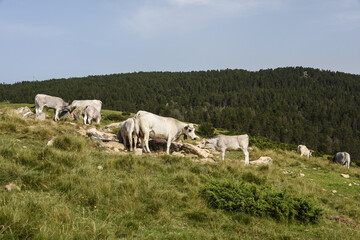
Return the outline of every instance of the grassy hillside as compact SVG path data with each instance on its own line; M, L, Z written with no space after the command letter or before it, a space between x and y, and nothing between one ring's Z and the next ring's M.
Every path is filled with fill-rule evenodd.
M36 94L43 93L60 97L67 101L71 101L75 99L100 99L105 109L133 112L140 110L146 110L164 116L169 116L186 121L200 123L211 123L217 128L221 128L240 133L247 133L253 136L263 136L274 141L297 145L304 144L319 153L334 154L340 151L345 151L349 152L354 162L360 162L360 79L360 75L349 74L302 67L287 67L282 68L262 70L254 72L236 69L184 72L145 72L90 76L81 78L55 79L44 81L23 82L12 84L0 84L0 101L8 100L13 103L33 103Z
M2 188L0 202L0 239L7 239L164 239L360 239L359 227L354 225L360 222L360 208L358 198L360 191L360 170L353 165L349 170L338 165L331 164L324 158L301 158L294 151L272 150L261 150L254 146L250 153L250 161L257 159L261 156L269 156L275 161L271 167L244 166L242 153L238 151L226 153L226 160L213 163L200 163L189 157L184 158L159 154L136 156L126 153L109 153L86 138L77 134L77 130L84 126L79 122L74 124L64 120L58 122L46 121L25 120L12 113L10 109L14 105L2 105L0 109L0 184ZM313 206L324 211L316 223L305 223L274 218L270 215L258 217L250 211L246 213L240 211L216 208L203 193L213 182L218 183L225 182L235 186L243 182L250 184L255 189L262 189L266 186L266 191L278 193L301 200L309 209ZM2 187L12 182L20 187L20 191L5 191ZM105 112L104 118L110 115L123 116L123 113ZM52 147L45 144L55 136L55 142ZM342 221L335 221L328 218L343 216ZM341 173L350 174L350 179L342 178ZM281 194L277 194L278 198L273 204L281 202Z

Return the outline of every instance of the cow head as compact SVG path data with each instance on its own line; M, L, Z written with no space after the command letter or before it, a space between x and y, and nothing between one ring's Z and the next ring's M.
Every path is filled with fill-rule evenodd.
M66 105L63 105L62 110L62 111L71 112L71 108L69 104L70 103L66 103Z
M208 143L207 139L204 138L201 142L199 146L201 148L205 148L207 143Z
M197 136L195 134L195 126L194 128L193 124L186 124L184 128L184 139L188 138L187 137L187 136L191 138L192 140L196 140L197 138Z
M312 156L313 151L309 150L309 157Z

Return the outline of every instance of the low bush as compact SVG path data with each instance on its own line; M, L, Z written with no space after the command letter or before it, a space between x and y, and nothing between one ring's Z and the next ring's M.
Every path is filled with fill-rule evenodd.
M111 121L120 122L125 120L125 117L120 114L112 113L110 114L109 114L103 117L103 120L107 120Z
M297 150L297 146L294 144L288 144L279 142L275 142L265 137L259 136L250 136L250 145L253 145L257 147L262 150L267 149L278 149L291 151L295 151Z
M215 128L214 128L212 123L206 122L200 124L198 129L197 134L204 137L213 137L215 134Z
M55 138L53 144L54 147L61 150L70 151L75 151L79 152L83 150L86 144L86 143L85 139L76 136L68 135L64 135Z
M300 197L294 197L290 195L285 191L275 191L271 186L261 186L254 184L242 182L241 183L228 181L215 180L206 185L202 192L202 194L212 208L221 209L231 212L243 212L253 216L262 217L268 216L279 221L291 222L295 221L301 223L317 223L322 214L322 209L315 207L313 202L307 199Z

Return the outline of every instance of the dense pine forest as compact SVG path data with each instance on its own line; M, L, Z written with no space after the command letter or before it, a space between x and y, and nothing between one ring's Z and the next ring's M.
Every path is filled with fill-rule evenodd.
M71 101L75 99L100 99L103 103L103 108L107 109L134 112L141 109L165 116L170 116L186 121L198 123L211 123L214 127L227 129L234 133L247 133L253 136L263 136L274 141L296 144L305 144L311 149L321 153L333 154L338 151L346 151L350 153L353 161L360 162L360 76L338 72L325 71L317 69L297 67L288 67L254 72L243 70L231 70L188 72L144 72L64 79L54 79L46 81L23 82L10 85L6 84L0 84L0 100L16 103L32 103L36 94L41 93L62 97L65 101Z

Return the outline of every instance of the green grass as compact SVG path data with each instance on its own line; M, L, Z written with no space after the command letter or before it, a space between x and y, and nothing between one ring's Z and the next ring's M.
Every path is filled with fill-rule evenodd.
M12 114L0 113L0 224L0 239L250 239L360 239L359 228L329 220L325 216L344 216L360 224L360 207L359 202L360 184L360 169L352 165L350 170L335 164L330 164L327 159L319 157L309 158L301 157L292 151L253 148L250 152L250 160L255 160L262 156L270 156L274 162L271 167L244 166L242 151L226 152L226 161L219 161L215 163L199 163L187 158L155 154L139 156L108 153L77 133L83 123L78 122L74 125L67 121L54 122L50 120L43 121L25 120ZM214 181L223 181L238 184L242 182L260 187L269 186L276 193L284 191L291 198L310 199L314 207L323 209L323 215L316 224L280 221L268 216L258 217L248 212L217 209L210 205L203 194L203 189ZM14 183L21 187L21 191L6 192L3 187L10 183ZM350 174L350 179L341 178L340 173ZM53 147L45 145L55 136ZM115 113L104 109L104 115ZM100 164L104 170L97 169ZM17 108L5 105L6 108Z

